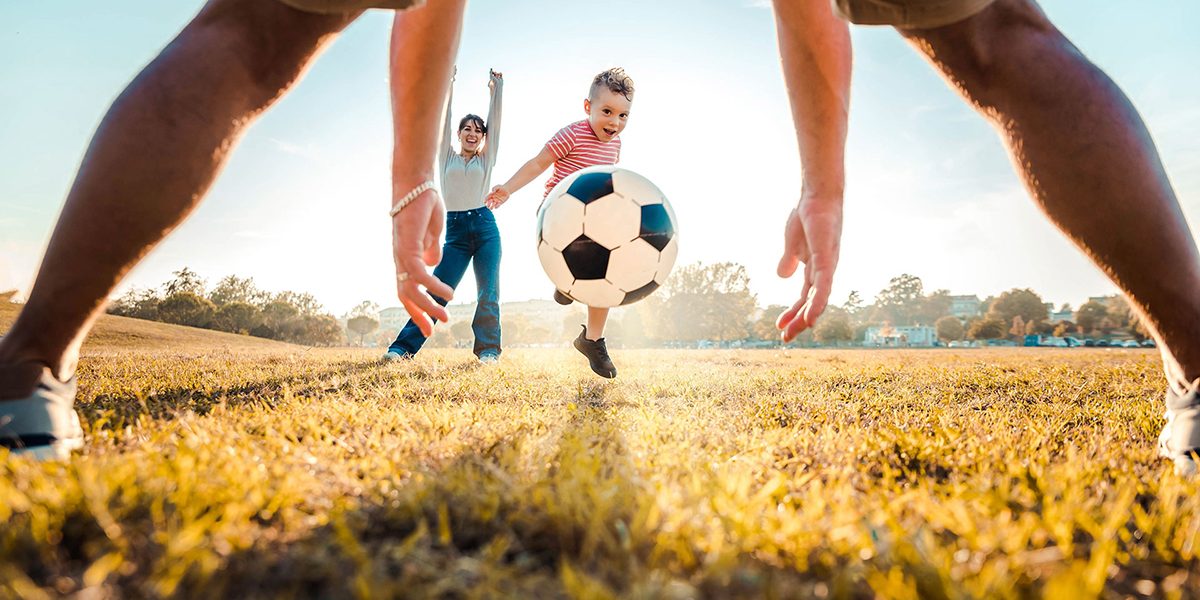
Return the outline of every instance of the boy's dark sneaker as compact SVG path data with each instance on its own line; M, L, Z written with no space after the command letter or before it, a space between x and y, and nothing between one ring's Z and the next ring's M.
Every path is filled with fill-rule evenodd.
M556 302L561 305L569 305L574 302L571 298L567 296L560 291L556 289L554 292L553 297Z
M574 347L586 357L588 358L591 369L599 376L607 378L616 378L617 370L609 357L604 337L594 341L586 339L586 326L583 326L583 330L573 343Z

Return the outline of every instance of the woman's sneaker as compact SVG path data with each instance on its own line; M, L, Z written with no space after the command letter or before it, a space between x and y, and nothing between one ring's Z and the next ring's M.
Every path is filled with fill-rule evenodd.
M559 290L555 289L553 297L556 302L561 305L571 305L574 301Z
M607 378L616 378L617 370L609 357L604 337L594 341L586 339L586 326L583 326L583 330L573 343L574 347L586 357L588 358L591 369L599 376Z
M1159 455L1173 460L1177 474L1191 476L1197 473L1197 455L1200 450L1200 380L1180 392L1169 387L1166 396L1167 409L1165 415L1167 421L1159 438Z
M66 459L72 451L83 446L83 433L78 416L73 407L76 391L75 378L65 383L56 379L49 368L41 366L40 375L33 366L26 363L0 369L0 399L0 444L14 454L31 456L39 460Z

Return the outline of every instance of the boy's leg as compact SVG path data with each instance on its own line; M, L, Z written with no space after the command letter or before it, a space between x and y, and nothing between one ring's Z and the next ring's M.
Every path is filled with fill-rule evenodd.
M433 275L452 289L457 288L471 260L471 247L466 243L460 222L452 217L449 221L447 229L447 239L442 251L442 258L433 271ZM413 320L409 319L389 348L388 352L405 356L414 354L419 351L427 339ZM443 307L448 303L447 299L430 294L434 301Z
M1195 299L1200 286L1200 256L1145 124L1124 94L1102 71L1087 60L1046 18L1037 6L1027 0L998 0L977 15L946 27L902 32L1000 132L1027 187L1050 219L1126 292L1161 348L1173 396L1196 397L1183 387L1200 376L1200 305ZM1183 435L1194 438L1198 430Z
M477 306L472 325L475 337L474 354L479 357L489 355L498 357L501 353L501 343L502 337L499 298L499 270L502 252L500 235L493 217L490 213L481 213L477 230L477 248L474 258L474 268L478 291Z
M588 306L588 324L583 326L580 335L573 341L573 346L589 360L589 365L595 374L608 378L615 378L617 373L615 366L612 362L607 350L606 342L603 338L603 332L609 309L592 307Z
M587 317L586 338L594 341L603 338L604 330L609 312L609 308L600 308L588 306Z
M211 0L171 43L132 82L111 107L94 136L63 209L28 300L13 327L0 342L0 368L24 362L45 364L62 381L72 376L81 342L103 306L106 298L121 278L198 204L247 126L295 82L321 47L357 15L316 15L298 11L273 0Z

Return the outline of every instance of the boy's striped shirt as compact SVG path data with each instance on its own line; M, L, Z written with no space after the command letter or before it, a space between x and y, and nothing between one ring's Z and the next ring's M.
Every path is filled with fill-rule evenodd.
M544 197L564 178L580 169L591 166L616 164L619 160L621 141L619 136L608 142L602 142L595 134L587 120L582 120L560 129L546 145L555 158L554 170L545 187Z

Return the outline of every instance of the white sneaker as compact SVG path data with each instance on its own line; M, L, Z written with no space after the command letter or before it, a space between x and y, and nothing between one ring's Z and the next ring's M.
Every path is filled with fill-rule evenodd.
M43 367L40 376L33 381L34 389L25 396L10 400L0 400L0 446L7 447L14 455L27 455L39 460L65 460L73 450L81 449L83 442L83 433L78 416L73 407L76 390L75 378L65 383L54 378L49 368ZM10 385L21 385L19 381L0 382L0 388Z
M495 354L487 353L488 354L483 354L478 357L479 362L485 365L493 365L498 364L500 359L499 355Z
M1166 396L1167 409L1164 415L1167 421L1159 437L1159 455L1173 460L1177 474L1191 476L1197 473L1196 455L1200 452L1200 379L1181 392L1169 387Z
M403 353L392 350L389 350L380 357L381 362L393 362L407 360L412 360L414 355L410 353Z

